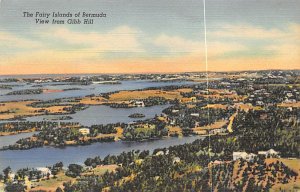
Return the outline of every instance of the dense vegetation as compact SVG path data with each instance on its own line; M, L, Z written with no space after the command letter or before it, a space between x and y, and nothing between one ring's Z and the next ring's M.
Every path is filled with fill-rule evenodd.
M66 171L62 170L62 162L50 167L54 177L60 171L70 178L76 179L76 182L65 182L63 188L57 188L57 192L120 191L233 191L239 192L270 191L275 185L284 184L297 181L299 176L296 171L283 162L289 158L295 158L299 162L300 152L299 122L300 116L300 109L289 105L282 108L282 104L292 104L300 101L298 80L299 72L269 72L257 72L258 78L225 78L221 80L213 80L208 83L210 90L206 90L206 83L192 85L157 87L145 88L153 90L157 89L167 91L182 88L191 88L192 92L181 92L180 94L187 102L177 99L169 100L159 97L151 97L134 101L142 101L147 106L166 104L172 104L159 116L149 119L126 124L122 123L103 125L91 125L88 134L84 134L79 131L80 125L64 126L50 123L40 122L36 124L28 122L22 123L0 124L0 128L3 132L12 131L22 131L37 127L40 132L31 138L21 139L14 145L10 146L10 149L26 149L48 145L61 147L70 142L75 145L103 141L114 141L113 135L122 133L122 139L135 141L160 138L168 135L168 127L180 127L183 136L193 134L192 128L203 126L210 126L219 121L225 122L222 134L211 135L202 140L197 140L192 143L154 150L153 152L147 151L136 151L124 152L118 155L109 155L103 158L99 156L85 159L84 164L69 164ZM8 166L0 177L6 183L6 191L24 191L22 181L26 175L30 180L41 180L41 173L35 169L24 169L18 170L16 175L18 183L11 182L8 176L11 170ZM70 98L47 101L41 101L33 103L33 107L47 107L57 105L66 106L65 111L72 113L84 109L86 105L78 104L78 98ZM282 158L272 159L259 154L251 160L233 160L233 152L243 151L256 154L260 151L265 151L273 149L279 152ZM114 77L108 76L99 76L83 78L73 77L62 81L87 85L95 81L125 80L127 76L119 76ZM96 174L92 171L104 165L113 165L118 168L103 174ZM121 108L134 107L134 102L129 103L111 103L111 107ZM130 78L155 79L157 75L134 75ZM235 116L232 125L233 132L226 131L229 118ZM207 103L225 105L217 108L207 108ZM173 78L177 75L158 75L162 78ZM105 98L109 98L111 94L116 92L99 94ZM188 78L190 74L182 74L182 78ZM187 100L196 97L196 102ZM98 137L110 133L109 137ZM67 107L71 103L71 107Z
M235 132L226 136L214 136L208 137L203 140L198 140L193 143L170 147L167 149L156 149L151 156L148 151L123 153L118 156L108 156L101 160L100 157L90 158L85 161L85 165L96 167L97 165L116 164L123 165L117 169L115 173L107 173L102 176L95 175L86 177L82 176L75 184L65 183L64 191L87 191L87 189L94 191L98 191L104 189L109 189L112 191L138 191L142 189L146 191L209 191L213 189L220 191L269 191L272 186L276 183L280 183L284 184L295 180L299 175L281 162L277 161L268 164L263 157L258 157L250 162L244 160L232 161L232 151L245 151L257 153L260 150L265 150L272 147L280 152L282 156L287 157L293 156L299 158L299 148L294 147L299 143L296 140L299 129L298 125L292 122L283 124L279 122L285 122L285 118L291 117L298 114L299 110L291 111L279 109L273 109L264 111L252 111L246 112L240 111L234 123L234 128ZM257 129L265 129L256 133L265 133L266 134L252 135ZM282 142L289 140L289 145ZM276 126L268 121L274 121ZM209 162L220 161L216 164ZM295 141L290 139L295 137ZM267 117L263 114L268 113ZM250 126L248 121L252 122Z
M236 139L239 146L234 147L250 152L256 152L260 150L267 150L272 148L278 151L281 151L281 156L286 157L300 157L300 144L299 139L300 131L299 127L300 111L298 108L295 108L291 111L283 108L270 108L270 109L259 111L252 111L246 112L240 111L235 120L233 125L234 133Z
M35 94L39 94L43 93L43 90L41 89L27 89L23 90L18 90L7 93L7 95L20 95Z
M25 122L19 121L21 122L14 122L0 123L0 132L16 132L25 131L29 130L34 129L37 131L41 131L48 128L56 128L60 125L62 128L70 126L77 126L78 124L79 123L69 122L62 122L59 124L56 122L45 121L35 122L23 121Z

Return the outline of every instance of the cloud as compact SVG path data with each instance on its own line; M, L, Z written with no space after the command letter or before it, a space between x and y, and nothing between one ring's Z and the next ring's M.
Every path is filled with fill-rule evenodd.
M268 39L281 38L286 36L286 33L283 31L275 28L269 29L264 28L247 24L244 24L234 25L227 24L222 26L217 30L209 32L209 35L215 38L237 38L264 39Z
M93 32L73 31L65 27L55 28L37 33L36 40L31 40L30 38L26 37L21 38L14 34L0 32L0 48L2 57L0 57L0 67L3 66L7 67L15 65L24 65L28 66L32 65L37 67L40 66L44 68L47 66L51 69L51 65L61 65L74 64L81 65L95 63L104 60L105 54L108 53L120 53L124 52L129 53L143 52L144 51L139 39L140 31L126 26L119 26L105 33ZM5 53L8 47L12 50L9 54Z
M53 28L48 31L39 32L36 40L7 33L0 32L0 49L4 51L6 47L11 46L11 49L20 49L25 51L17 51L13 56L7 57L6 55L0 57L0 74L23 73L94 73L100 72L107 73L160 72L197 71L205 69L204 65L205 51L203 36L200 32L198 39L186 38L182 36L163 33L156 36L150 36L146 31L142 31L128 26L120 26L105 32L91 31L77 31L66 28ZM286 29L274 28L270 29L246 24L240 25L226 25L208 33L208 58L209 70L217 71L236 70L245 70L266 69L270 68L277 69L299 69L300 55L299 45L300 25L296 23L288 25ZM108 53L124 53L113 59L108 59L104 55ZM154 54L159 52L165 56L161 57ZM130 57L125 56L132 53ZM141 58L139 52L143 55Z
M19 37L15 35L4 31L0 31L0 49L6 50L4 49L7 48L21 48L26 49L37 48L41 46L41 44L40 43L33 40L30 40L25 38Z
M95 32L80 32L72 31L67 28L61 28L63 27L53 29L49 32L44 33L43 36L50 38L58 39L61 41L71 44L75 44L82 45L86 47L85 49L90 51L101 52L143 52L142 46L139 41L138 36L140 32L138 30L131 28L127 26L120 26L109 31L105 33Z
M286 32L285 31L285 36L281 38L278 37L274 39L274 42L269 44L264 47L264 49L269 51L273 51L277 53L278 54L274 55L274 59L284 59L288 60L293 59L293 61L298 61L298 65L299 65L300 59L299 52L300 54L300 24L295 24L295 23L289 25Z
M198 41L187 39L177 36L171 36L164 34L163 34L154 39L154 44L161 47L166 48L168 51L173 52L181 52L191 54L199 54L204 55L205 46L204 41ZM228 52L244 50L247 48L243 45L238 43L232 42L211 41L207 43L208 49L208 55L211 56L217 56Z
M247 39L270 40L274 40L292 38L299 38L299 27L300 25L295 23L291 23L293 24L289 24L286 28L282 29L276 28L265 28L261 26L257 26L246 24L239 24L237 25L227 24L220 26L215 30L209 31L208 36L212 38L231 38L235 39L240 38Z
M169 51L174 52L189 52L187 53L201 51L203 50L203 42L188 40L190 39L185 39L181 37L177 36L171 36L164 34L162 34L153 40L154 45L165 48Z

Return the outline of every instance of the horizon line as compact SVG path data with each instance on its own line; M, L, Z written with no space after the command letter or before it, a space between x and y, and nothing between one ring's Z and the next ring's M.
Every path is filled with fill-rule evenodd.
M31 74L27 73L21 74L0 74L0 77L5 76L21 76L40 75L130 75L149 74L174 74L193 73L207 73L205 72L212 73L225 73L244 72L250 72L269 71L300 71L300 69L259 69L257 70L237 70L219 71L194 71L176 72L145 72L121 73L37 73Z

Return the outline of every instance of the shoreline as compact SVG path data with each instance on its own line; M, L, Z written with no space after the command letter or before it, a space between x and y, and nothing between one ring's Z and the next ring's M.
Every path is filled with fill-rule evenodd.
M34 129L27 130L16 132L0 132L0 140L1 138L2 137L16 135L24 133L29 133L33 132L38 131L36 128L32 128Z

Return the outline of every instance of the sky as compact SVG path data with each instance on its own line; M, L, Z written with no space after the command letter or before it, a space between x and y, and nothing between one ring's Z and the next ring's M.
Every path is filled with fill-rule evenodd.
M203 0L109 0L89 0L85 1L77 0L0 0L0 75L17 74L51 74L80 73L165 73L199 71L205 71L205 50L203 4ZM259 70L270 69L300 69L300 0L206 0L206 11L208 71L217 71ZM45 25L35 23L35 18L23 17L23 11L32 12L48 12L75 13L79 12L94 13L106 13L106 18L95 18L92 25L81 24Z

